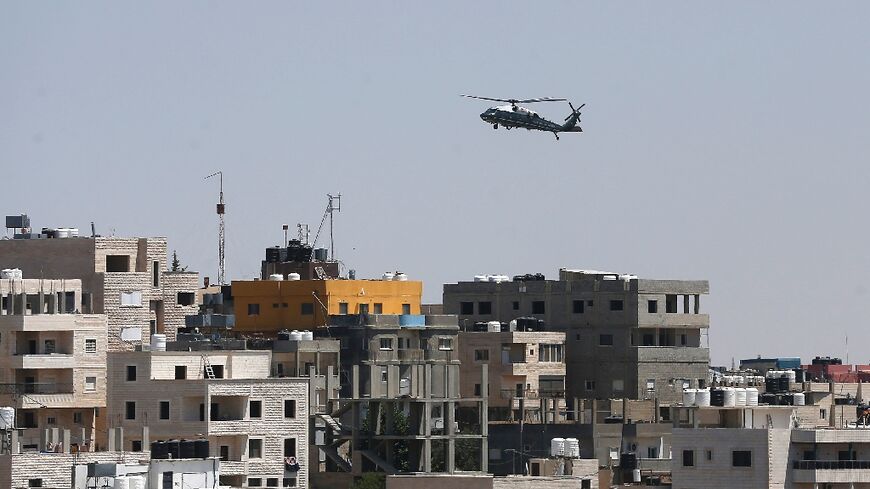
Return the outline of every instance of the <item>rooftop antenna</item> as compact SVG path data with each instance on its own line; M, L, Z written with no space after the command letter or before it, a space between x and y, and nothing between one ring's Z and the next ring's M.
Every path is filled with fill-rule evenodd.
M328 203L314 240L312 246L316 246L322 228L327 216L329 216L330 234L330 260L335 260L334 249L333 224L333 213L337 211L340 212L341 206L341 193L337 195L327 194L328 199Z
M225 285L225 205L223 196L222 181L222 171L218 171L204 178L207 179L217 176L219 177L220 187L219 201L216 207L216 211L219 217L219 234L218 238L219 266L218 281L220 285Z
M304 223L297 223L297 230L298 240L305 245L309 245L310 232L310 228L308 224Z
M282 228L284 235L284 239L282 247L283 246L287 246L288 242L288 230L289 226L286 224L282 224Z

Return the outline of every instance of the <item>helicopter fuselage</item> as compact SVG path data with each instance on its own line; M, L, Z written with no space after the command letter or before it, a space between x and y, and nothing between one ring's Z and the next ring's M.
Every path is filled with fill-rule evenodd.
M491 108L480 114L481 119L485 122L492 125L497 128L498 124L508 129L515 127L519 127L531 130L538 130L550 132L560 132L566 130L563 126L548 120L541 117L535 112L520 106L505 105Z

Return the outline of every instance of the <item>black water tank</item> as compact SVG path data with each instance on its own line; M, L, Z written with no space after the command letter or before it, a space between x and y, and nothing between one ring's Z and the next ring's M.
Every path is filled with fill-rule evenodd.
M168 457L167 446L164 442L160 441L156 441L151 443L151 459L165 459Z
M779 379L775 378L765 378L765 388L766 392L773 393L780 392Z
M179 445L180 445L180 458L185 459L195 458L195 442L192 440L182 440Z
M195 452L195 458L209 458L209 444L208 440L202 439L204 440L198 440L194 442Z
M790 388L790 381L788 377L784 376L777 379L778 381L779 392L789 392Z
M778 396L773 393L765 393L760 396L759 403L769 405L778 405Z
M710 402L712 406L718 406L720 407L724 406L724 389L712 389L710 393Z
M637 466L637 457L635 453L623 453L620 457L620 469L625 470L634 470Z
M166 458L176 459L180 458L180 445L178 440L170 440L165 442L167 447L168 457Z

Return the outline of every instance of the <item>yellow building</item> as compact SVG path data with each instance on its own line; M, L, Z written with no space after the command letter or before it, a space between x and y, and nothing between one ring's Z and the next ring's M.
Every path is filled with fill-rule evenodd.
M241 332L276 332L282 330L304 330L325 326L327 316L350 314L421 314L422 281L342 280L259 280L254 281L232 281L232 290L236 317L235 330Z

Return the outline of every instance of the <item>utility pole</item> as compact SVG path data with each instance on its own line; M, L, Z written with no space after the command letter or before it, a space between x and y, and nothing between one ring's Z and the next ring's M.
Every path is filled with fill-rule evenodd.
M219 201L216 207L216 211L219 217L218 249L219 263L218 283L223 286L225 282L225 207L222 184L222 171L218 171L204 178L208 179L215 176L219 177L220 192L219 195Z

